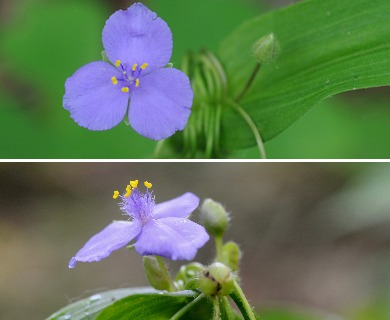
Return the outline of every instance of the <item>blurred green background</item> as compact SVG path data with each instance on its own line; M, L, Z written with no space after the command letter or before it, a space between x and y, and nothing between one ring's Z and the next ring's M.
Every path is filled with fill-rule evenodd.
M0 4L0 158L152 158L155 142L141 137L123 123L109 131L93 132L80 127L71 120L68 112L61 107L65 80L80 67L88 62L101 59L101 32L105 22L111 13L120 8L126 8L130 1L93 0L75 1L22 0L10 1L2 0ZM268 158L390 158L390 146L387 142L390 132L389 90L385 89L372 89L345 94L329 99L317 106L281 135L266 143ZM247 0L160 0L143 1L169 23L174 36L173 63L178 67L185 52L206 47L215 51L221 40L243 21L276 8L293 3L295 1ZM232 157L258 157L256 150L245 150L233 154Z
M250 301L263 316L263 320L388 320L390 316L390 200L388 193L390 186L390 164L364 163L64 163L7 164L0 163L0 320L44 319L66 304L97 292L122 287L148 285L142 267L142 259L133 251L119 249L108 258L96 263L79 263L75 269L68 269L69 260L89 238L112 221L123 218L116 201L112 199L112 190L123 189L131 178L152 181L157 203L176 197L188 191L195 193L203 200L210 197L222 203L231 214L231 223L224 240L233 240L240 244L243 254L240 273L243 288ZM214 256L214 247L212 241L199 250L196 260L208 264ZM172 273L178 270L179 263L168 262ZM198 222L199 211L195 211L192 217Z

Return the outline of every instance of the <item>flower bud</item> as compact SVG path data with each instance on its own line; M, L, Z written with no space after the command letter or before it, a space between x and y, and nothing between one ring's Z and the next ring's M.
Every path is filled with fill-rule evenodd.
M219 262L215 262L204 270L201 271L199 277L199 282L200 288L205 295L210 296L223 296L228 295L232 292L234 282L232 274L230 268L223 264Z
M273 33L270 33L256 41L252 47L253 53L257 61L262 64L266 64L272 62L280 52L280 46L278 41Z
M170 279L167 279L164 273L161 269L158 263L156 258L153 256L144 256L143 259L144 266L146 275L152 287L158 290L169 290L170 288Z
M229 241L223 245L223 251L222 249L223 255L223 259L224 263L232 269L232 271L237 271L239 266L239 264L241 257L241 252L238 246L235 242L231 241Z
M204 226L209 234L214 236L219 237L223 235L227 227L229 218L228 214L221 204L211 199L206 199L203 203L200 209L201 211L201 218Z

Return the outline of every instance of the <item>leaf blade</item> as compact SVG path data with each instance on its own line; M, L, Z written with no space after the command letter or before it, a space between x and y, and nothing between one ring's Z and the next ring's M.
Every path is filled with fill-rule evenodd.
M145 295L137 294L126 297L116 302L112 305L102 311L97 318L97 320L146 320L150 319L161 320L168 320L178 311L198 295L196 292L188 290L174 293L162 292L162 291Z
M356 0L352 7L348 1L328 0L309 0L259 17L246 22L228 37L220 46L219 55L229 77L229 91L233 97L238 94L253 68L255 63L251 53L251 45L263 35L274 32L280 42L282 51L275 64L263 66L252 87L242 101L242 105L253 119L261 133L264 141L269 140L283 131L302 116L308 109L322 100L337 93L355 89L389 85L390 78L390 23L387 17L390 12L390 3L386 0ZM233 110L225 108L223 123L223 147L229 149L250 147L255 144L255 140L244 122L237 117Z
M54 314L47 318L47 320L67 320L72 319L72 320L95 319L96 317L103 309L117 301L127 296L135 294L148 294L158 292L151 288L145 287L147 288L128 288L112 290L95 294L90 297L80 300L69 305L65 307L54 313Z

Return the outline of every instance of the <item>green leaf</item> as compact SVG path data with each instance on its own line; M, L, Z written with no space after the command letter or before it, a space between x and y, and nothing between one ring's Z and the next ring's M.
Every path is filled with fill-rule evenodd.
M157 320L161 320L170 319L178 312L196 298L199 294L198 292L189 290L172 293L164 292L160 292L148 294L135 294L120 300L104 310L97 318L97 320L146 320L150 319ZM184 319L208 319L210 314L211 313L194 318L186 314ZM196 303L196 309L202 310L204 306L200 306L202 303L207 305L207 300L202 298L202 301Z
M96 319L97 316L103 309L117 301L127 296L137 294L138 296L157 292L155 289L149 288L126 288L124 289L118 289L95 294L88 298L78 301L67 306L63 308L54 314L50 316L47 320L87 320Z
M246 22L228 37L220 46L219 55L229 79L229 95L232 99L239 94L255 66L255 60L252 56L251 47L262 36L273 32L279 41L281 52L274 64L263 65L251 88L240 102L243 107L252 118L261 133L263 140L269 140L283 131L302 116L307 110L322 100L338 93L355 89L390 85L390 20L388 16L390 5L389 0L356 0L352 3L346 0L308 0L259 17ZM245 122L230 108L225 109L223 121L222 144L227 149L245 148L255 145L255 139Z

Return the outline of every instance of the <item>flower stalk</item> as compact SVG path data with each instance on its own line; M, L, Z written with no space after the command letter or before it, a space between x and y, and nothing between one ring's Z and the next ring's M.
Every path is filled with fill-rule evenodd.
M230 295L230 296L234 301L241 312L245 320L256 320L253 310L246 298L241 288L238 283L235 280L233 284L233 289Z
M240 93L235 99L236 102L239 102L244 96L247 92L251 86L254 80L262 65L261 63L257 62L248 80Z
M238 103L234 102L230 102L230 104L233 108L233 109L237 111L248 125L252 132L256 141L256 143L260 156L261 159L266 159L266 153L263 140L259 131L257 127L250 116L248 114Z
M213 320L221 320L221 312L220 308L219 297L215 297L214 299L213 297Z

